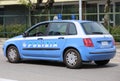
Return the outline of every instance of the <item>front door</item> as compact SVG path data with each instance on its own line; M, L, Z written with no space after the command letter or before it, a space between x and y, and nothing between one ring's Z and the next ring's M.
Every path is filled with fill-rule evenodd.
M60 22L53 22L49 24L49 29L47 34L48 36L43 38L43 41L45 45L46 51L45 49L44 53L46 56L47 57L53 60L58 60L62 54L62 53L64 49L65 41L66 43L66 39L65 36L66 38L66 33L68 25L68 23Z
M26 32L26 37L24 37L24 40L22 42L22 52L23 56L29 58L40 57L44 56L43 43L43 37L47 36L46 35L46 32L48 27L48 23L41 23L43 24L39 24L34 26L29 30Z

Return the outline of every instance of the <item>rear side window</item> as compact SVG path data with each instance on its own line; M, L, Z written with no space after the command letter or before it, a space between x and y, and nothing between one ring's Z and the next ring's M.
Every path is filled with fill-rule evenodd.
M54 35L52 36L61 35L66 35L66 31L68 26L68 23L64 23L57 22L53 23L50 23L48 34L49 35Z
M70 23L69 26L68 31L68 35L76 35L77 34L76 27L73 23Z
M101 34L109 34L109 33L102 24L95 22L86 22L81 24L86 34L88 35Z

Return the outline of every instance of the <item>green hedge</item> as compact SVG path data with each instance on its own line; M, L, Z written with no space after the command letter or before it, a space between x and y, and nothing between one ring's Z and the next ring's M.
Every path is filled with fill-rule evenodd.
M0 25L0 37L4 37L8 38L13 37L17 35L22 34L26 29L26 25L16 24L14 25L9 25L4 27Z
M2 25L0 25L0 37L4 37L4 34L3 33L4 29Z
M110 27L110 33L113 35L116 42L120 42L120 26L115 26L117 27Z
M27 28L26 25L18 24L14 24L16 25L9 25L4 28L1 24L0 27L0 37L10 38L23 33ZM120 42L120 26L115 26L117 27L109 27L111 35L112 34L113 35L116 42Z

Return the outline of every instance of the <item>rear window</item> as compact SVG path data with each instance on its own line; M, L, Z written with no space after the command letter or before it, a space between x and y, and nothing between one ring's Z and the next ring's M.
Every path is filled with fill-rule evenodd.
M109 34L109 33L102 24L95 22L86 22L81 24L84 30L87 35L90 35L99 34L97 35L102 34Z

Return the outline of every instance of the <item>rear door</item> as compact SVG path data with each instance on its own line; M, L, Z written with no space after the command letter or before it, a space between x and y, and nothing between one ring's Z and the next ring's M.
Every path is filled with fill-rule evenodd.
M97 49L102 49L113 48L114 44L114 40L113 40L112 36L108 35L98 35L96 36L91 36L92 40L94 44L94 47Z
M114 44L114 42L113 38L109 33L100 23L94 22L84 22L86 23L82 23L82 26L87 36L92 39L93 45L94 43L94 48L97 49L102 49L113 48Z

